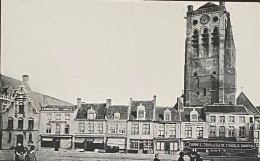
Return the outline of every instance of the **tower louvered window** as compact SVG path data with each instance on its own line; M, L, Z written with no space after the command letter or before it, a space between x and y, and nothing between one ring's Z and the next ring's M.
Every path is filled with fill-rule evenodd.
M212 35L212 41L211 41L213 46L213 50L216 49L214 50L218 49L219 45L219 30L216 26L213 30Z
M199 78L197 76L194 80L194 89L197 95L199 94Z
M199 39L198 30L194 30L192 37L192 44L194 56L195 54L198 58L199 56Z
M202 35L202 43L204 56L209 56L209 38L208 29L206 28L204 28Z

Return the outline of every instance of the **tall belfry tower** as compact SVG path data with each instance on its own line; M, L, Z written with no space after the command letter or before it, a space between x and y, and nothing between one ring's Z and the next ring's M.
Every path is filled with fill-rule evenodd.
M236 83L236 68L235 66L236 52L233 38L232 29L230 18L230 14L226 10L224 2L219 2L219 5L209 2L195 10L193 10L193 6L189 5L187 13L186 36L185 53L184 88L184 106L199 106L208 105L216 103L235 103Z

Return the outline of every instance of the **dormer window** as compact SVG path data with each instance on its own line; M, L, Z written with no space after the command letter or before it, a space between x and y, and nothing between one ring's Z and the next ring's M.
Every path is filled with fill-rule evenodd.
M116 112L118 113L114 113L114 118L115 120L119 120L120 118L120 113Z
M145 111L145 107L140 103L140 104L137 108L137 119L142 119L140 120L145 119L145 113L146 115Z
M190 117L190 121L197 122L198 120L198 113L195 109L194 107L192 112L191 110Z
M164 121L171 121L171 111L167 108L164 112Z
M87 113L88 113L87 118L87 119L91 119L92 120L96 118L96 114L95 110L92 109L92 106L91 109L89 109Z

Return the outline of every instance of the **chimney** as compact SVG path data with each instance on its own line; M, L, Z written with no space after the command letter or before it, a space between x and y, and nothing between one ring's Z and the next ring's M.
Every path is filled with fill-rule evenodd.
M22 78L22 83L24 84L25 88L25 89L30 91L31 90L29 86L29 76L27 75L23 75Z
M219 6L225 6L225 2L223 1L219 1Z
M81 108L82 105L81 98L77 98L77 107L78 109Z
M106 107L107 109L110 105L111 107L111 104L112 100L110 99L106 99Z
M187 9L188 7L188 11L193 11L193 6L192 5L188 5Z
M154 95L153 98L154 105L153 112L153 120L155 120L156 116L155 118L156 110L156 95Z

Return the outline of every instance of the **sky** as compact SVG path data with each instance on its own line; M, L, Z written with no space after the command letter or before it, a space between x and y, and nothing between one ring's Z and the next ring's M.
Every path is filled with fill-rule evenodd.
M1 70L2 74L21 80L23 74L28 74L30 78L29 82L32 90L58 98L74 104L79 96L83 102L104 102L108 98L112 99L112 104L129 104L129 99L140 100L153 100L153 95L157 95L157 106L171 106L176 103L177 97L181 96L184 84L184 64L186 23L185 18L187 10L187 6L191 4L196 9L207 2L135 1L59 0L2 0L2 20L1 51L2 55ZM252 2L248 3L226 2L226 7L230 14L236 50L237 84L237 95L243 90L254 105L260 105L260 34L260 4Z

